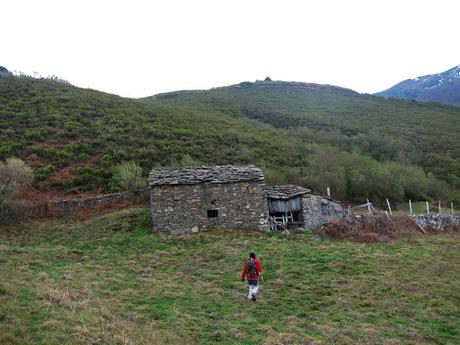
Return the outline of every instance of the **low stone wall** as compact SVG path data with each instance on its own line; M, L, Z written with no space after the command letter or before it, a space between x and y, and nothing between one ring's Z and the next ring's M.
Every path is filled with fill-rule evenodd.
M120 205L125 205L139 203L148 201L149 195L148 189L140 189L140 190L120 192L101 195L97 196L78 199L62 200L49 201L30 205L24 205L23 209L26 216L32 218L37 218L55 216L62 216L83 210L96 209L102 209Z
M401 219L404 217L410 217L417 225L422 231L435 230L442 231L450 225L460 225L460 216L441 215L437 214L427 215L425 214L417 215L413 215L401 216L392 216L388 215L384 216L390 219ZM375 219L383 217L383 214L377 215L375 214L371 215L366 214L362 215L344 215L343 220L346 223L358 226L362 226L371 219L375 218Z
M435 214L433 215L411 215L410 217L424 230L430 229L443 230L449 225L453 224L454 225L460 225L460 216L455 216Z

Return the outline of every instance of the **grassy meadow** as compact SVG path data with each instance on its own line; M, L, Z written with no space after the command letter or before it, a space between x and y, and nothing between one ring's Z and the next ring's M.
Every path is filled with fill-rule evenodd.
M104 215L87 220L67 219L29 223L0 230L0 344L329 344L459 344L460 338L460 234L423 235L391 244L364 244L324 239L311 232L298 232L289 237L246 231L209 232L177 236L157 236L149 231L149 209L141 207ZM259 297L256 303L246 301L247 286L240 281L242 262L251 250L257 253L265 270Z

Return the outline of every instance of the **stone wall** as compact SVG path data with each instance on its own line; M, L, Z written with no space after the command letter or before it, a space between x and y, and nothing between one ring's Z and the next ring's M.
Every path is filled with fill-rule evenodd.
M102 209L122 204L123 205L138 203L147 201L149 196L148 189L140 189L140 190L106 194L97 196L78 199L59 200L44 202L23 206L24 213L28 217L36 218L54 216L62 216L86 209L93 209L97 208Z
M452 224L456 225L460 225L460 216L441 215L437 214L431 215L411 215L411 217L423 230L427 230L429 228L439 230L444 230L448 225Z
M320 226L337 219L342 219L346 213L340 204L332 200L324 198L320 196L312 194L307 194L303 196L302 202L304 225L307 228L312 228Z
M170 233L172 234L197 232L202 230L214 228L219 229L232 229L236 228L253 229L268 231L268 211L267 200L265 196L265 184L261 182L251 182L215 183L206 183L186 185L169 185L151 186L150 192L152 211L153 231L158 232ZM213 216L217 212L217 217L209 217L208 210Z

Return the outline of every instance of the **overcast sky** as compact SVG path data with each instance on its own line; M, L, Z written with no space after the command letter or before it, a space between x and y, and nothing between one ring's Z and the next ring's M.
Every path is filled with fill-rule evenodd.
M363 92L371 93L383 90L402 80L426 74L438 73L460 64L460 0L413 0L346 0L288 1L224 0L105 1L37 0L33 1L7 0L0 3L0 64L9 69L31 73L36 71L44 75L56 75L78 86L91 88L130 97L138 97L181 89L203 89L265 78L333 84Z

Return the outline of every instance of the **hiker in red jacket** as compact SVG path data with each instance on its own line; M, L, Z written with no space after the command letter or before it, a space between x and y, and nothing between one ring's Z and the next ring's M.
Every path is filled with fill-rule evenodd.
M241 278L243 283L245 279L247 279L249 288L248 300L256 301L257 294L259 286L259 278L262 272L262 268L260 262L256 257L254 253L250 253L249 259L243 263L244 265Z

